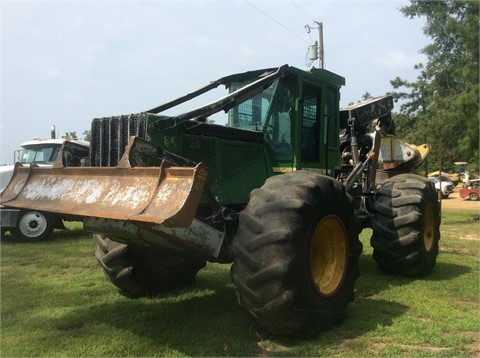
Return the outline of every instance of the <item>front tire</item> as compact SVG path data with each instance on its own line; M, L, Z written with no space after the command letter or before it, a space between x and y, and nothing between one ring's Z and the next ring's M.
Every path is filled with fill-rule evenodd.
M170 254L166 254L161 251L146 247L125 244L117 242L103 235L95 234L92 236L97 244L96 259L102 267L107 279L118 288L122 294L128 297L136 297L152 295L156 295L162 292L180 285L188 284L192 283L195 279L197 272L206 265L205 261L183 256L179 256Z
M478 201L479 199L479 195L477 193L471 192L469 195L469 200L474 201Z
M428 179L414 174L401 174L388 180L376 194L372 224L373 233L371 239L371 244L374 250L373 257L380 269L387 273L408 276L423 276L429 274L435 265L439 249L440 231L440 208L435 189Z
M20 242L35 242L47 239L52 233L55 227L55 220L53 215L49 213L39 212L37 211L21 210L17 220L17 226L11 230L13 237Z
M354 299L354 283L359 276L358 259L363 246L358 239L359 226L354 215L352 201L339 182L326 176L304 170L270 177L261 188L252 191L248 205L240 214L239 227L233 243L234 262L231 272L232 279L236 285L239 304L253 316L258 326L269 333L282 335L299 333L309 330L313 333L330 327L344 317L347 304Z

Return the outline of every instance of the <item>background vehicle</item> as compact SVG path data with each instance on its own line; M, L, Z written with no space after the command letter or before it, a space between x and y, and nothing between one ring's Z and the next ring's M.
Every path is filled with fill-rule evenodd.
M438 177L434 176L436 177L430 177L430 180L432 180L438 193L440 199L444 199L448 198L451 193L453 193L455 185L450 181L448 177L447 177L442 176Z
M35 165L40 167L51 168L57 158L62 146L64 146L63 154L61 158L61 165L68 166L79 166L86 161L88 162L89 154L89 143L84 141L60 139L55 138L55 128L53 125L52 130L51 139L35 139L20 144L20 150L16 151L14 155L14 161L23 165ZM24 242L40 241L49 237L55 228L61 229L65 229L62 218L58 215L27 208L20 209L7 208L0 205L1 223L1 235L3 236L6 232L10 232L16 240ZM16 165L5 165L0 167L0 192L4 192L3 191L11 179Z
M470 187L472 188L461 188L459 193L461 198L467 198L470 200L474 201L478 201L480 197L480 188L476 187L477 188Z
M463 180L463 176L461 176L457 173L451 173L441 172L441 175L439 171L436 171L428 173L428 177L431 178L437 178L441 177L442 181L445 181L453 183L454 187L458 185Z
M467 172L466 172L463 179L463 187L466 188L476 188L480 187L480 179L475 175L470 174Z
M191 282L206 262L232 263L231 276L236 287L238 303L253 317L259 327L275 334L296 334L308 329L325 329L344 318L347 304L354 299L354 283L359 276L358 259L363 247L357 235L365 227L372 227L373 257L380 269L388 273L414 276L427 275L435 265L438 252L440 209L434 185L429 179L413 174L428 153L428 145L414 146L394 137L391 115L394 100L389 96L379 97L339 110L339 89L345 82L344 78L325 70L313 69L307 72L285 65L280 67L253 71L226 76L184 96L142 113L92 120L90 168L61 168L55 165L49 172L41 168L21 168L1 197L2 204L18 208L35 206L39 210L82 219L86 229L92 231L97 245L96 257L108 279L127 296L156 294L174 286ZM223 85L229 93L206 105L172 115L165 113ZM211 115L226 112L226 125L211 124Z
M465 187L471 186L479 183L480 179L478 179L478 175L475 175L468 172L468 168L469 164L466 162L453 162L454 168L453 173L441 172L442 180L444 180L451 181L456 187L460 182ZM436 171L428 173L428 177L440 177L440 171Z

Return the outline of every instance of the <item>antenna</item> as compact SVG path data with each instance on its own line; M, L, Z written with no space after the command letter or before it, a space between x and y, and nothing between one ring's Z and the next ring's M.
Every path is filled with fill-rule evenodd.
M54 124L51 127L51 139L56 139L56 128Z

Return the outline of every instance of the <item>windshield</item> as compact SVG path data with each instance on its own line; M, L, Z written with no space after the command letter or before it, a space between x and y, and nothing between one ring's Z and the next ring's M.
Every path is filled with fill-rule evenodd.
M270 105L278 80L275 80L270 86L258 94L250 98L229 110L228 113L228 120L227 125L236 128L251 130L261 131L267 116L267 111ZM250 82L234 82L230 88L230 93L248 84Z
M31 164L35 163L40 164L53 164L57 156L60 146L54 146L50 145L48 146L42 146L26 147L21 150L20 149L19 162L23 164Z

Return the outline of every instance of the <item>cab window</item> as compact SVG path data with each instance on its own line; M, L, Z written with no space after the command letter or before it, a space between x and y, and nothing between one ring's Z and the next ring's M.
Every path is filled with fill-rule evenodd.
M292 84L290 84L286 81L282 81L277 88L268 116L268 122L266 128L267 136L271 154L273 159L279 161L291 161L293 156L292 137L292 119L293 111L292 107L294 102L294 96L291 89Z
M301 160L305 162L318 162L319 158L319 152L320 120L321 114L320 112L321 90L313 87L305 87L304 91L302 112L301 143Z

